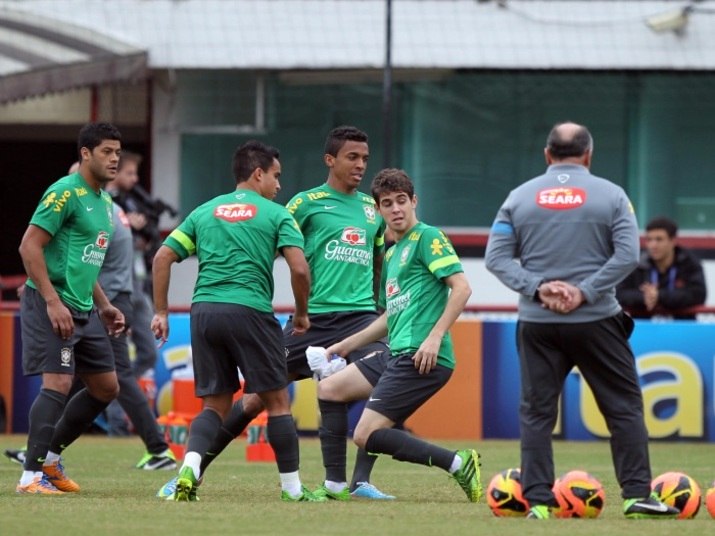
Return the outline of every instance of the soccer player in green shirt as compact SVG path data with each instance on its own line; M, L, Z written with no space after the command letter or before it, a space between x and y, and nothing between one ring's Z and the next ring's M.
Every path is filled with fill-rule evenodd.
M245 380L244 392L256 394L268 412L267 435L276 457L282 488L282 499L288 501L325 501L302 486L298 473L299 459L298 439L290 407L282 332L272 309L274 257L279 251L288 263L296 306L293 329L296 334L304 334L310 326L307 305L310 288L310 273L303 251L304 239L298 226L286 208L271 201L280 189L281 168L278 150L255 141L241 145L234 154L233 165L236 188L233 192L216 197L195 209L167 238L155 256L153 267L155 314L151 324L155 335L164 341L168 338L168 293L171 265L196 253L199 263L190 316L191 343L196 395L203 399L203 409L191 423L186 454L171 498L178 501L196 500L196 488L202 475L201 463L232 405L232 397L239 387L239 368Z
M290 380L311 378L313 374L306 357L307 346L327 346L371 324L377 317L375 298L384 248L384 221L377 211L372 197L358 191L369 157L368 136L353 126L341 126L332 130L326 138L324 153L324 162L329 171L325 184L295 195L287 205L305 236L305 254L311 270L312 284L308 307L311 328L305 335L295 336L293 319L289 320L283 331L288 374ZM351 484L347 486L344 460L333 462L329 452L326 457L326 485L330 486L328 498L345 500L355 497L374 499L394 499L368 482L376 457L359 450ZM235 403L202 463L202 472L263 408L256 395L247 395ZM368 383L375 384L386 364L383 351L388 347L381 339L357 349L348 356L349 362L359 362L360 371ZM343 403L320 407L323 424L332 419L343 420L347 415L347 405ZM176 482L174 478L166 483L156 494L161 497L172 496ZM368 355L376 356L369 359L361 359Z
M96 280L113 233L112 200L101 188L115 177L121 148L121 135L114 126L104 123L84 125L78 136L79 171L62 178L50 186L44 194L24 235L19 249L28 278L21 300L22 363L24 375L42 375L42 387L30 410L27 450L23 474L16 488L17 493L56 494L79 491L79 486L65 475L60 459L61 452L79 436L119 392L113 354L104 327L113 335L124 330L124 316L110 303ZM67 401L75 374L87 385Z
M397 241L386 253L382 273L379 304L386 311L368 327L327 348L327 356L346 356L355 349L388 335L390 342L387 368L374 386L365 380L354 364L320 382L318 395L321 402L343 402L370 397L354 432L354 441L358 447L376 454L389 454L397 460L439 467L449 472L462 488L471 502L478 502L482 495L478 454L470 449L451 451L424 441L393 427L404 421L446 384L456 364L449 330L462 311L472 293L459 259L447 237L438 229L418 221L415 212L417 201L412 182L403 170L386 169L377 174L372 184L372 192L379 210ZM334 448L345 447L347 421L326 433Z

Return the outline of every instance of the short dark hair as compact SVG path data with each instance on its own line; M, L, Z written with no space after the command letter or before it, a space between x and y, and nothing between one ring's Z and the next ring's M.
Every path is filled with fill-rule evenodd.
M646 232L654 230L665 230L668 235L671 239L677 235L678 227L675 221L667 217L663 216L659 216L654 218L649 221L646 227Z
M339 151L347 141L368 142L368 137L366 133L353 126L347 126L343 125L335 128L330 131L325 143L324 153L329 154L336 157Z
M91 151L105 140L115 140L121 142L121 135L119 131L114 125L107 123L88 123L81 128L78 137L78 152L79 160L82 161L81 148L87 148Z
M266 172L272 166L274 161L279 159L279 151L274 147L267 145L255 140L249 140L237 148L233 157L233 174L237 184L248 180L255 169L259 168Z
M564 137L560 127L566 124L574 124L568 121L555 124L547 138L547 148L552 157L556 159L561 159L571 157L580 157L593 148L593 139L590 132L585 126L579 125L577 130L572 136Z
M404 170L392 168L386 168L377 173L372 182L371 187L371 192L374 199L379 204L381 195L396 192L404 192L412 199L414 196L414 186L410 178Z
M131 151L123 150L120 155L120 159L118 165L118 171L122 169L127 162L134 162L138 166L140 165L143 159L141 155L137 153Z

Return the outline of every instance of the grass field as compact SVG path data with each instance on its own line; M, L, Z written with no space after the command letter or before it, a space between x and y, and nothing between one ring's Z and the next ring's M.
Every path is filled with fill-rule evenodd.
M144 449L137 438L111 439L101 436L84 436L68 449L64 458L67 473L82 486L82 492L59 497L20 496L13 491L22 469L2 456L0 460L0 535L98 535L191 534L222 535L234 534L333 535L506 535L673 535L702 535L715 533L715 522L703 508L694 520L644 521L626 520L621 513L621 502L611 464L607 442L555 442L557 474L579 467L599 477L606 489L606 509L597 520L535 520L494 518L486 504L469 504L460 488L439 469L397 462L384 457L377 462L372 482L399 497L395 502L367 502L363 501L289 504L280 501L277 472L274 463L246 463L243 440L236 440L208 471L197 503L173 503L154 498L155 491L175 473L133 470ZM703 488L715 480L715 445L696 443L652 443L651 454L654 475L674 469L689 473ZM518 443L511 441L485 441L476 446L482 454L484 484L498 471L518 464ZM301 439L301 473L304 484L315 488L323 477L319 445L316 439ZM24 436L0 435L0 450L22 446ZM455 449L466 444L443 443Z

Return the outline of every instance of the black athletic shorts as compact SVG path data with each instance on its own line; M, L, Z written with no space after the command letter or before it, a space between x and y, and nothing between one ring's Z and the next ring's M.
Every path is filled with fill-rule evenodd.
M403 422L445 385L452 375L453 370L439 364L427 374L420 375L411 358L415 354L407 353L389 358L387 368L383 373L373 390L367 402L366 407L379 413L398 423Z
M114 358L106 330L96 311L82 312L68 307L73 316L74 324L73 336L65 340L55 333L47 313L47 305L38 291L26 285L21 298L20 315L21 319L22 359L23 372L27 376L46 373L71 374L80 373L91 374L115 371Z
M292 335L292 317L290 317L283 331L287 368L290 377L297 380L312 377L313 374L307 362L305 352L308 346L318 346L326 348L363 329L380 316L376 312L366 311L358 312L341 312L316 314L308 315L312 326L304 335ZM382 352L388 349L386 342L382 340L367 345L353 352L347 356L347 362L353 363L374 352ZM385 362L381 354L379 360L374 359L360 368L363 373L371 384L375 385L384 367Z
M284 348L280 324L273 314L258 311L252 308L236 304L199 302L191 305L190 320L191 341L196 397L226 393L235 393L239 387L238 368L244 377L244 393L256 393L280 389L288 385Z

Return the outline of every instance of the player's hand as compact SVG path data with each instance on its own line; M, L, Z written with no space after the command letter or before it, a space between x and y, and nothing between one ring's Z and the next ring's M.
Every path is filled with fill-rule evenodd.
M110 305L99 311L100 318L107 329L110 336L118 336L125 330L125 319L123 313L116 307Z
M429 335L423 342L412 358L415 368L418 370L419 374L427 374L436 367L438 352L443 338L435 335Z
M57 300L47 304L47 313L55 333L65 340L69 339L72 335L74 330L74 324L73 319L69 310L58 298Z
M167 342L169 334L168 315L165 313L156 313L152 319L150 326L155 338L159 341L156 348L160 348Z
M293 329L292 334L298 336L302 335L306 333L310 327L310 322L309 318L307 314L301 315L296 315L294 314L292 318Z
M338 356L345 358L349 352L344 349L341 343L342 341L329 346L325 351L327 360L331 360L333 356L337 355Z

